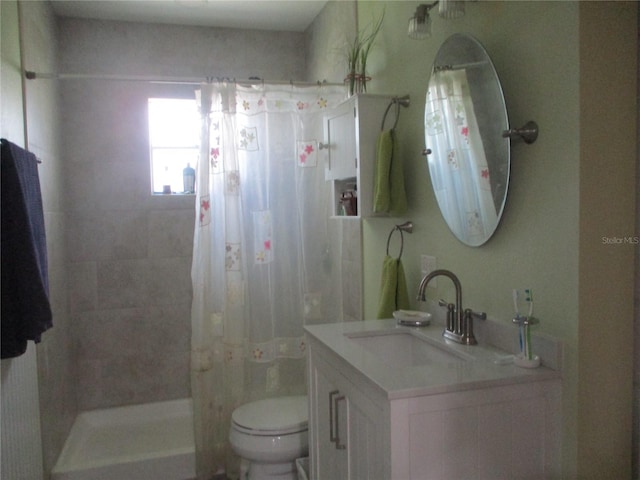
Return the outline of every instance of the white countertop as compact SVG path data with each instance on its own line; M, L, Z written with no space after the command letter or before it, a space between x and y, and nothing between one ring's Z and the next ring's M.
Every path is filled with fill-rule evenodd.
M442 337L442 325L432 325L425 327L410 327L398 326L393 318L389 320L371 320L343 323L324 324L304 327L310 342L317 341L355 369L384 392L389 399L396 399L521 383L540 381L560 378L560 372L543 366L532 369L518 367L511 363L505 365L496 363L496 359L509 354L487 345L466 346L457 344ZM406 332L412 334L437 348L453 354L444 361L427 362L417 366L399 365L397 361L393 361L362 347L349 337Z

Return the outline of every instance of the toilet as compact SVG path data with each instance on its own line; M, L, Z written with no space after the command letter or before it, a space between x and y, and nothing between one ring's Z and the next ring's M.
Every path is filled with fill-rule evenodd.
M307 396L289 396L260 400L243 405L234 410L232 416L229 441L234 451L241 459L241 478L251 480L297 480L295 460L308 455L308 411Z

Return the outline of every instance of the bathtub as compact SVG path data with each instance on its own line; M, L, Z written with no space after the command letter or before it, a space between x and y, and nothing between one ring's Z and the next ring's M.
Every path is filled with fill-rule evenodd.
M195 451L193 435L193 419L191 399L179 400L97 410L80 413L75 420L59 458L51 474L51 480L190 480L195 478Z

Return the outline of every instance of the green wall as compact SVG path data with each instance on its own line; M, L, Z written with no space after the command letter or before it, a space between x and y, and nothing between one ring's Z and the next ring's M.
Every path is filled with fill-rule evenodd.
M563 455L566 478L629 478L631 461L631 413L633 290L633 261L637 245L603 245L602 237L638 236L634 231L634 184L636 159L635 98L637 32L637 5L633 2L467 2L465 18L446 21L433 14L432 37L421 42L407 38L407 22L420 2L396 1L357 1L359 28L364 29L384 12L384 25L369 61L370 93L411 94L412 107L402 110L399 126L399 154L404 160L410 211L403 219L368 219L363 226L365 318L375 318L381 266L388 234L393 225L409 218L415 223L414 234L405 236L404 264L410 288L417 288L420 278L420 253L436 256L438 267L452 270L462 281L464 306L488 312L490 317L508 324L513 314L511 289L529 287L535 291L535 315L542 321L538 331L565 341ZM517 127L532 119L540 125L540 137L532 146L513 141L510 185L506 210L495 236L481 248L462 246L449 231L438 210L425 160L420 153L424 147L423 130L424 98L432 62L442 40L459 31L475 36L488 50L502 83L511 127ZM452 285L444 279L429 293L432 299L453 297ZM616 145L614 156L607 156L611 143ZM618 335L604 335L614 327Z

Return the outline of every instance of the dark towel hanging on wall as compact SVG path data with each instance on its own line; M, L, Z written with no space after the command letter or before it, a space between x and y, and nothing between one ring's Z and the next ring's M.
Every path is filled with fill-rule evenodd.
M35 155L2 138L1 143L1 282L1 358L9 358L21 355L26 351L28 339L38 343L43 332L52 326L52 314L48 297L48 271L44 219L37 162Z

